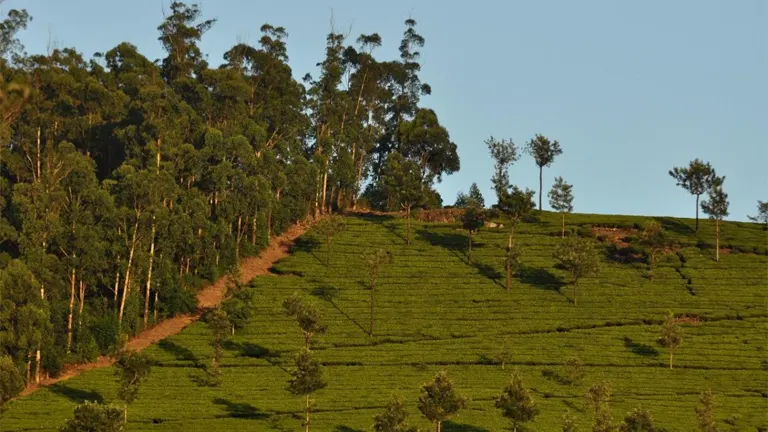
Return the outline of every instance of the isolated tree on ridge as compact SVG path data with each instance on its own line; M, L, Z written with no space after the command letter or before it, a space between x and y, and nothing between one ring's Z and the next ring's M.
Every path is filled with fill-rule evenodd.
M381 268L383 265L393 263L392 255L389 251L382 249L376 249L376 250L368 252L364 255L364 260L368 271L370 292L370 321L369 336L373 337L374 327L374 318L375 296L375 292Z
M725 217L729 215L728 208L729 207L728 194L723 191L722 186L724 181L724 177L719 177L714 181L712 186L708 193L708 200L701 202L701 210L716 222L716 262L719 262L720 248L720 223L723 219Z
M712 186L717 177L715 170L708 162L706 163L697 158L690 162L688 167L675 167L669 171L669 175L675 179L678 186L680 186L696 197L696 230L698 233L699 223L699 200L700 196L709 190Z
M421 389L421 393L418 402L418 408L423 415L435 425L435 432L442 432L442 423L455 415L467 406L468 400L464 397L458 394L454 388L453 381L448 377L447 372L441 371L435 376L431 382L423 385Z
M548 194L550 206L556 211L561 213L562 217L562 236L564 239L565 221L565 214L573 212L573 207L572 203L574 198L572 192L572 186L564 181L563 178L559 176L555 178L555 182Z
M542 210L543 178L543 167L549 167L556 157L562 154L562 150L558 141L551 141L547 138L539 134L538 134L526 144L525 152L533 157L539 169L539 210Z
M756 216L746 216L754 222L763 224L765 230L768 230L768 201L763 202L758 200L757 208L758 212Z

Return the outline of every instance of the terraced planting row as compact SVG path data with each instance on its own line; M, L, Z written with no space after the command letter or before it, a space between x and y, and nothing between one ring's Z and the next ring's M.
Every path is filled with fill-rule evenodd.
M537 431L557 430L566 409L577 415L581 429L588 430L593 418L583 395L591 384L607 379L614 389L613 412L616 420L639 404L651 411L658 423L671 431L691 431L695 425L694 409L700 392L710 386L718 397L718 417L722 422L735 414L738 430L753 430L768 424L768 375L762 363L768 359L768 256L734 251L713 262L710 250L694 247L710 232L704 220L698 238L691 233L691 220L664 219L669 232L686 246L661 260L653 282L648 281L644 262L618 263L605 251L600 275L580 282L578 307L571 304L572 291L564 272L556 268L552 253L559 240L559 215L541 214L538 222L521 224L517 240L523 245L522 265L509 291L505 290L503 271L507 228L487 228L477 235L472 265L465 257L466 237L455 225L414 223L413 245L404 245L405 225L401 219L386 217L347 217L347 229L334 240L330 265L326 265L326 246L310 232L297 246L294 254L274 266L278 277L263 276L250 283L257 296L254 319L226 343L221 387L200 387L197 380L212 354L209 329L199 322L147 350L158 363L130 411L130 430L300 430L303 402L285 391L293 356L304 344L296 323L282 311L282 301L296 291L317 303L324 315L328 333L314 339L313 348L324 365L328 386L314 395L312 430L347 432L370 429L373 417L396 392L408 403L411 421L426 429L430 426L416 410L419 387L440 370L448 370L459 391L473 400L443 431L499 431L508 425L492 403L509 379L509 365L503 370L496 360L504 344L510 348L512 365L519 367L542 413L530 426ZM110 369L90 372L11 403L0 424L2 430L55 430L81 399L115 401L116 386ZM382 271L376 294L375 336L368 336L370 298L361 254L375 247L390 248L396 260ZM693 316L684 327L684 344L675 352L675 369L668 370L667 350L655 344L664 315L668 310ZM765 246L767 235L758 225L727 223L723 230L734 247L751 250ZM568 223L632 226L643 221L642 217L573 215ZM568 384L565 359L576 356L584 363L584 378ZM608 242L597 245L607 251Z

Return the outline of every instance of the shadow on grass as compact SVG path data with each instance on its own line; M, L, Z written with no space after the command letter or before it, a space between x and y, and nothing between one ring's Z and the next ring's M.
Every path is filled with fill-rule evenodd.
M260 345L249 342L236 342L229 340L225 340L222 344L223 348L230 351L237 351L239 356L259 359L276 358L280 357L281 354L275 353Z
M255 420L266 419L270 417L270 415L263 412L251 404L245 403L238 403L222 398L214 398L212 402L217 405L223 406L227 412L227 416L226 417L242 419L250 419Z
M395 219L394 215L384 214L357 214L351 213L348 215L370 222L381 223Z
M657 357L659 354L658 350L652 346L635 342L630 338L625 336L622 339L626 348L627 348L635 354L646 357Z
M549 380L553 381L561 385L568 385L572 384L569 379L561 375L557 372L551 369L545 369L541 371L541 375L545 378Z
M88 401L102 403L104 400L103 396L98 392L91 390L84 390L71 387L61 383L57 383L49 387L49 390L57 395L65 397L70 400L77 403L81 403Z
M326 301L330 304L343 316L358 327L368 336L368 331L358 322L341 309L334 301L337 297L340 291L338 288L328 285L322 285L324 286L319 286L312 289L311 294L312 295Z
M442 426L442 431L445 432L490 432L490 430L483 428L466 424L462 424L451 421L446 421Z
M546 269L524 266L522 266L518 269L517 274L521 282L527 284L543 289L560 292L560 289L567 284L559 277Z
M393 234L401 239L405 245L407 242L407 240L404 234L400 233L395 224L393 223L383 223L382 221L381 225ZM403 231L404 231L408 228L403 227ZM393 243L395 243L394 240Z
M660 218L656 218L656 221L660 223L663 229L683 235L695 235L695 230L688 225L680 221L673 218L665 217Z
M489 279L497 285L506 290L505 281L501 281L504 279L504 275L492 266L485 264L477 262L473 262L472 266L477 269L480 274L484 277Z
M427 241L432 246L438 246L451 251L459 251L463 252L467 250L468 246L468 239L466 235L454 233L438 233L423 229L420 229L415 232L421 239ZM472 246L478 247L477 242Z
M167 339L163 339L158 343L158 347L167 352L175 356L176 360L189 361L193 362L196 366L198 364L199 360L192 351L187 348L180 345L172 341Z
M577 405L573 402L569 400L565 399L562 400L562 401L564 405L570 409L577 412L581 413L585 413L585 409L581 406Z

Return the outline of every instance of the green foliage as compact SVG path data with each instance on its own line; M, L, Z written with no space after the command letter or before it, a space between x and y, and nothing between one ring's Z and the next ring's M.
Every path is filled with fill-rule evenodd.
M315 228L320 235L325 239L327 253L326 260L326 265L330 265L331 253L331 244L334 237L344 229L345 225L343 218L336 215L330 215L321 220L316 224Z
M757 214L754 216L746 216L754 222L763 224L765 229L768 230L768 201L763 202L763 201L758 200L757 207Z
M393 258L391 252L384 249L380 248L365 253L363 257L368 273L370 297L369 335L373 337L374 327L375 293L377 284L382 266L393 262Z
M718 430L715 414L716 400L714 393L709 389L707 389L701 393L699 397L699 402L695 409L696 416L698 417L698 421L699 431L704 432L717 432Z
M549 167L556 157L562 154L562 150L558 141L551 141L544 136L538 134L526 144L525 151L534 158L536 164L539 168L540 172L539 181L540 179L539 198L539 210L542 210L542 197L543 193L542 178L542 172L544 167Z
M576 384L582 380L586 375L584 365L580 358L576 357L568 357L565 361L563 367L564 376L569 384L572 385Z
M565 214L573 212L573 186L565 182L562 177L559 176L555 178L555 182L548 194L550 206L556 211L562 213L562 237L565 237Z
M147 378L151 371L151 364L152 360L144 353L131 351L123 351L119 355L114 364L114 374L118 379L118 386L117 397L125 403L127 412L127 406L134 402L138 396L140 386Z
M512 371L512 375L510 383L506 386L499 397L495 402L496 408L500 409L503 416L509 419L512 425L513 430L517 431L517 428L534 419L539 413L539 411L524 385L520 371L516 367Z
M4 355L0 357L0 408L9 400L14 397L24 389L24 380L20 373L19 369L10 356Z
M466 208L475 207L481 209L485 208L485 201L479 188L476 183L472 183L472 185L470 186L468 194L462 192L458 192L456 201L453 207L460 208Z
M588 239L584 239L577 237L570 237L565 239L558 246L553 254L553 256L566 271L570 274L574 287L574 304L577 304L577 287L579 280L586 277L595 276L599 273L600 269L599 260L592 241Z
M496 140L493 136L484 141L494 161L494 173L491 180L498 199L510 188L510 183L508 170L519 158L518 148L511 139Z
M314 303L303 300L296 292L290 297L286 298L283 303L283 307L287 315L295 318L305 338L305 348L309 350L312 336L324 334L327 329L326 325L322 323L323 317L321 311Z
M661 432L662 430L656 427L649 411L642 408L635 408L634 410L626 415L622 423L619 427L619 432Z
M255 292L245 287L238 283L231 285L230 297L222 303L222 308L232 329L232 335L236 330L245 328L248 323L251 319L253 315L254 302Z
M683 338L683 332L673 313L669 312L661 328L660 335L657 340L657 344L669 350L669 366L671 370L673 367L673 355L676 349L682 344Z
M94 402L85 401L85 402L75 407L73 419L68 419L65 425L59 428L59 432L120 432L124 430L124 422L123 413L119 408Z
M508 340L504 339L502 342L501 348L497 354L496 357L497 362L500 364L502 369L504 369L506 364L512 361L514 353L512 351Z
M562 432L578 432L578 428L576 422L576 418L569 412L571 411L566 411L563 417Z
M463 396L458 394L454 388L453 381L448 377L447 372L441 371L435 376L431 382L422 385L421 389L421 393L418 400L418 409L427 419L436 425L438 431L440 431L442 423L456 415L458 412L466 407L468 403L468 399Z
M393 396L390 400L382 413L375 415L373 428L374 432L418 432L417 428L406 423L407 413L403 402L398 396Z
M594 417L593 432L615 432L617 427L613 423L610 404L612 392L611 386L606 381L598 384L594 384L587 392L587 398L594 411Z
M677 185L683 188L691 194L696 196L696 231L698 231L699 224L698 223L699 197L711 188L718 178L714 169L709 162L705 162L697 158L690 162L687 167L675 167L669 171L669 175L676 181Z

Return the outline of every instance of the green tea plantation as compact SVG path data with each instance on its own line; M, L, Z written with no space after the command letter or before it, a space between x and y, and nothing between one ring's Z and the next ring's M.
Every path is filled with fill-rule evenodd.
M511 368L518 367L540 413L527 427L535 431L559 431L566 411L574 415L580 430L591 430L594 415L585 395L591 385L607 380L613 390L611 409L616 423L637 406L651 411L656 424L670 431L691 431L697 428L696 406L701 392L710 387L716 396L715 412L720 430L765 431L768 424L768 233L759 224L726 222L722 227L720 263L714 260L714 223L703 219L698 234L691 219L656 218L676 244L660 258L652 281L648 276L648 265L636 238L645 217L573 214L567 217L567 234L593 238L601 260L600 275L579 280L578 304L572 302L573 291L568 274L557 266L552 253L561 240L560 214L539 212L518 226L514 237L521 248L521 265L514 273L510 290L506 290L504 265L508 226L482 228L475 236L471 264L467 257L467 235L458 223L429 223L413 220L412 245L406 245L406 220L388 215L353 215L345 217L346 228L333 239L330 257L324 240L313 229L297 241L292 255L274 265L272 275L257 277L248 286L256 295L255 312L248 325L226 341L220 386L203 386L200 378L212 355L211 332L202 321L146 350L156 363L130 409L127 431L303 431L304 399L286 391L294 357L304 346L304 338L294 319L284 313L283 300L295 293L318 304L328 331L312 338L313 352L323 364L326 387L313 394L311 430L338 432L371 431L374 415L381 412L393 394L401 396L409 412L408 421L426 431L432 427L416 408L420 387L441 370L447 371L459 393L469 398L468 406L443 425L443 432L506 431L510 424L493 404L510 378ZM112 368L96 369L10 402L0 420L1 431L54 431L72 416L73 407L86 400L118 403ZM370 290L363 255L376 247L390 250L394 261L382 267L375 292L374 335L370 336ZM683 342L675 352L674 370L669 368L667 349L657 344L662 322L669 310L677 316L683 330ZM581 375L566 364L567 359L577 359L584 366ZM505 350L508 358L503 369L498 359Z

